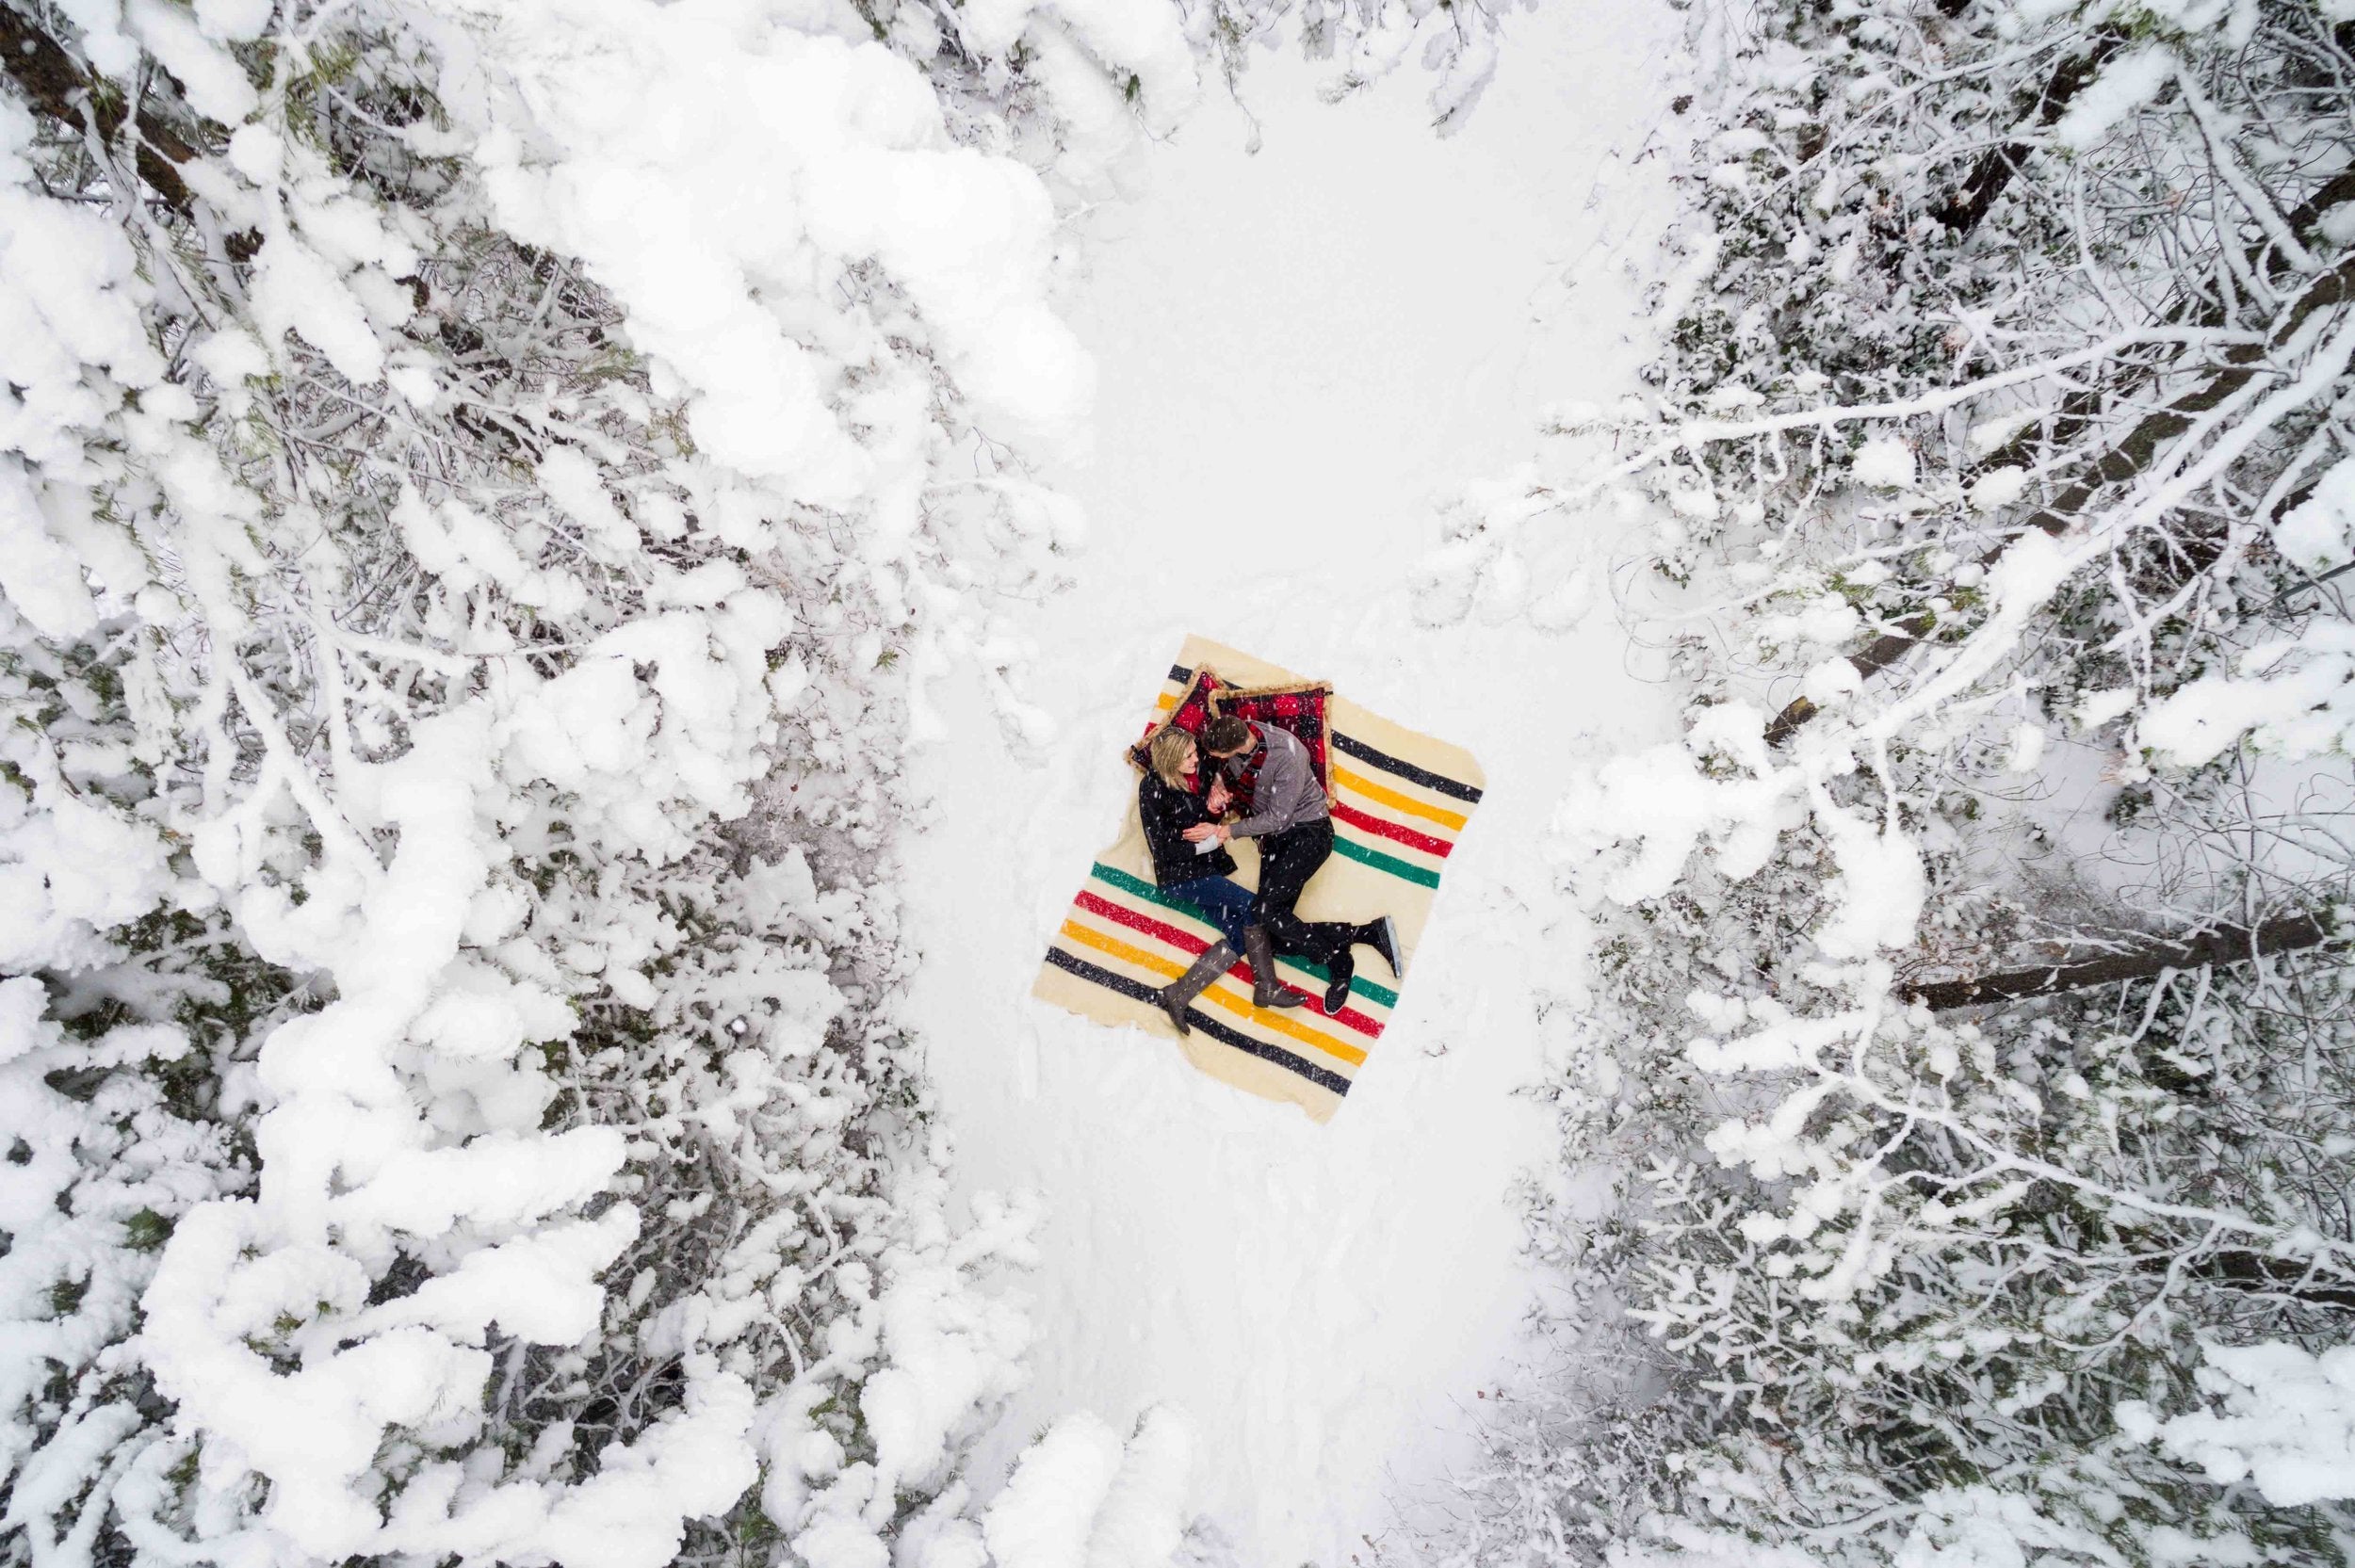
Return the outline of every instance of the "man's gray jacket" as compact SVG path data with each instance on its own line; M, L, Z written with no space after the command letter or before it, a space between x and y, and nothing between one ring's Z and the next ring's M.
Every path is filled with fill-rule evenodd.
M1272 723L1254 726L1269 754L1257 775L1254 814L1233 825L1232 832L1235 836L1267 836L1329 816L1328 802L1305 745L1295 736Z

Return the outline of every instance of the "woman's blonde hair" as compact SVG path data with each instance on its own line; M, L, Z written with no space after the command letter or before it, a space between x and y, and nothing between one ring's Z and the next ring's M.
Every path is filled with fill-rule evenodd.
M1148 748L1148 757L1153 772L1171 788L1185 789L1187 752L1194 744L1193 737L1174 725L1162 730L1153 737Z

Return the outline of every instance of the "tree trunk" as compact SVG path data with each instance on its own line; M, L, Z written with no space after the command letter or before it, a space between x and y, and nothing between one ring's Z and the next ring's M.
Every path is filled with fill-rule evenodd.
M102 142L112 143L128 118L137 135L136 166L139 176L166 203L184 217L191 215L192 195L175 168L196 156L196 149L165 121L144 110L127 116L121 89L88 77L63 47L6 0L0 0L0 66L34 112L77 131L93 130Z
M2098 381L2068 394L2048 424L2032 423L1996 450L1964 467L1966 479L2003 467L2029 466L2042 450L2064 445L2092 423L2113 388ZM2320 238L2315 227L2323 216L2341 203L2355 201L2355 169L2350 169L2327 183L2285 218L2287 228L2304 243ZM2227 313L2220 294L2182 298L2156 320L2156 325L2217 328L2227 325ZM2245 258L2249 272L2271 280L2282 270L2283 260L2268 237Z
M1973 231L2018 172L2022 161L2033 151L2032 143L2015 139L1984 154L1961 186L1931 215L1958 238ZM2125 41L2120 34L2097 34L2090 51L2063 60L2044 87L2034 107L2035 124L2039 131L2058 120L2072 99L2092 81Z
M2064 993L2106 984L2153 978L2165 972L2250 961L2258 957L2302 950L2347 940L2321 916L2304 913L2274 917L2253 927L2222 925L2178 939L2149 942L2127 950L2080 962L2045 965L1980 978L1902 986L1899 994L1941 1010Z
M2355 252L2314 278L2282 316L2266 343L2234 348L2225 355L2230 366L2165 408L2139 420L2059 496L2037 510L2006 542L2029 526L2059 538L2073 525L2081 509L2103 489L2130 478L2146 467L2165 444L2190 428L2198 415L2216 407L2259 374L2269 352L2294 335L2316 312L2355 302ZM1914 647L1935 620L1931 612L1921 609L1848 660L1861 677L1869 678ZM1819 712L1814 703L1802 697L1786 705L1764 729L1767 745L1778 747ZM2002 544L1981 557L1981 565L1991 565L2002 554Z
M2303 1303L2323 1305L2343 1310L2355 1310L2355 1285L2314 1277L2312 1268L2294 1260L2265 1255L2242 1250L2225 1250L2202 1257L2192 1270L2200 1276L2238 1291L2285 1297Z

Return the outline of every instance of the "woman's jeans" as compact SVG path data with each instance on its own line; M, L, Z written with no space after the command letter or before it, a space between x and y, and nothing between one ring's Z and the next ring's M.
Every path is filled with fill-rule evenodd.
M1242 946L1242 935L1253 901L1253 893L1225 876L1212 876L1169 885L1161 890L1164 895L1194 907L1220 929L1228 945L1239 953Z

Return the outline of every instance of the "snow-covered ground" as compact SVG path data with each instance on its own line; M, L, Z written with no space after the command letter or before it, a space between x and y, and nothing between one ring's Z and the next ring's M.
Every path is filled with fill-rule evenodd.
M1223 98L1144 158L1139 196L1074 223L1066 308L1100 368L1094 464L1056 479L1086 507L1093 535L1074 589L1032 620L1041 652L1029 692L1061 726L1048 750L1011 756L975 687L943 686L954 733L919 766L935 810L908 866L912 919L925 956L913 998L967 1189L1034 1189L1048 1211L1031 1297L1041 1333L1033 1380L990 1440L984 1477L1060 1414L1088 1408L1122 1426L1157 1402L1183 1408L1200 1432L1196 1497L1252 1564L1345 1563L1459 1459L1483 1390L1510 1372L1533 1281L1519 1260L1516 1174L1549 1153L1548 1117L1517 1089L1540 1074L1545 1047L1534 998L1561 980L1539 840L1570 758L1668 736L1672 715L1614 623L1607 594L1567 634L1482 624L1427 631L1415 617L1412 564L1438 542L1437 509L1467 482L1508 474L1532 449L1534 414L1547 403L1626 391L1647 348L1636 278L1671 207L1662 156L1638 157L1665 132L1675 15L1651 0L1609 0L1517 16L1497 84L1458 137L1433 137L1413 70L1357 101L1321 106L1311 67L1266 56L1244 84L1264 144L1247 154L1250 121ZM1097 1026L1027 998L1046 938L1134 787L1117 755L1188 630L1326 678L1374 710L1474 750L1491 787L1454 862L1396 1023L1329 1127L1194 1075L1162 1041ZM1531 563L1541 590L1585 566L1600 586L1610 541L1563 525L1554 558Z

